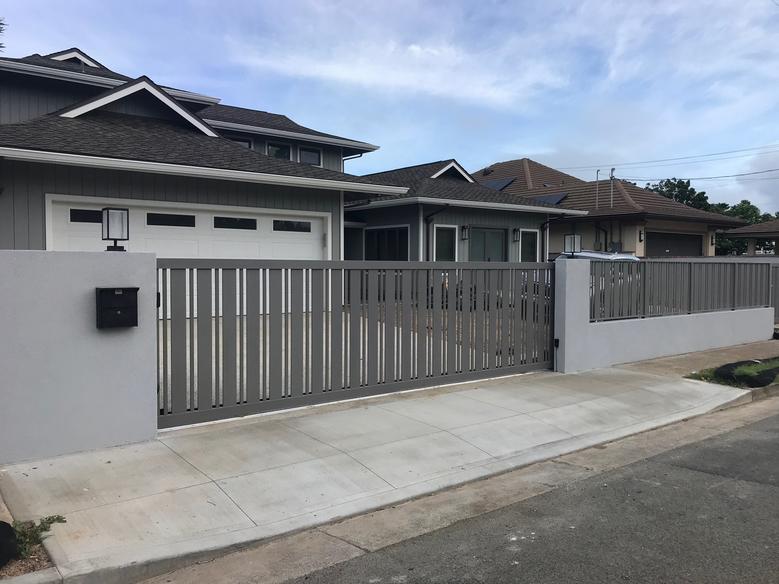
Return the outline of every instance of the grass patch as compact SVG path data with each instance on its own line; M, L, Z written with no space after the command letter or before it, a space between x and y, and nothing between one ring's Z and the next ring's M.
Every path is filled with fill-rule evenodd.
M749 388L764 387L776 383L779 375L779 356L766 359L734 362L718 367L695 372L687 376L688 378L742 388Z
M60 515L53 515L41 518L37 524L32 521L21 522L19 521L14 521L13 526L16 535L19 557L24 559L30 556L34 548L42 543L44 536L50 529L53 524L66 522L65 518Z

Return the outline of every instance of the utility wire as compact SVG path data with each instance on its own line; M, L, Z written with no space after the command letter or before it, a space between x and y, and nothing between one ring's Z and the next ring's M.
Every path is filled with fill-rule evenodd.
M732 178L756 175L774 172L779 172L779 168L775 168L773 169L769 169L745 173L741 173L728 175L722 175L706 177L677 177L683 180L710 180ZM664 180L668 177L662 178L648 178L626 177L619 177L625 180L640 182L647 182Z
M705 158L722 155L757 151L769 148L779 148L779 144L771 144L763 146L703 154L642 161L617 163L611 163L595 165L568 167L561 167L557 170L582 170L603 168L625 166L640 165L664 162L670 162L682 160L689 160L699 158Z

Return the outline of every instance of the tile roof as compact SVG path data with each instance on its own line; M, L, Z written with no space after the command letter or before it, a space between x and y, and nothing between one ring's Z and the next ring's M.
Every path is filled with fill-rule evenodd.
M763 235L768 236L779 237L779 219L749 225L729 230L726 234L734 236L742 236L746 237L751 236L758 236Z
M566 194L557 206L572 209L588 210L588 217L602 217L635 215L684 220L709 223L713 225L730 226L744 224L741 219L693 208L631 183L614 179L613 200L609 180L581 182L563 187L552 187L537 189L525 194L526 197L533 198L547 196L551 194Z
M300 163L276 159L256 151L247 149L225 138L208 136L180 123L159 119L98 111L73 118L50 115L15 124L0 125L0 147L7 147L93 156L262 173L368 184L383 184L378 181Z
M539 213L555 206L521 196L509 195L481 185L477 183L472 183L459 179L441 176L435 179L429 178L456 160L449 159L370 174L364 176L374 181L379 181L384 184L408 187L408 192L404 195L385 197L381 200L415 197L424 197L455 201L459 200L466 201L534 206L539 208Z
M478 182L484 183L498 179L515 179L502 190L507 193L519 195L524 194L531 190L551 186L558 186L577 184L584 182L580 179L539 163L528 158L512 160L496 163L472 173L473 178Z

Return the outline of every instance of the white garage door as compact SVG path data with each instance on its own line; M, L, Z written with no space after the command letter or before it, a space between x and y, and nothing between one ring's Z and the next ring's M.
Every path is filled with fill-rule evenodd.
M189 208L146 206L123 202L119 205L99 201L86 203L60 200L52 202L48 212L50 249L64 251L103 251L107 244L101 240L101 209L106 206L121 206L130 208L130 241L123 243L127 250L153 252L159 257L176 258L281 259L328 259L323 218L305 215L268 213L257 209L238 207L221 210L193 210Z

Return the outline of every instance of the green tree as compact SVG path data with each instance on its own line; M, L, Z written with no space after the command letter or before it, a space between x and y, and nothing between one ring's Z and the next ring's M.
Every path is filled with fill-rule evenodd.
M698 191L693 187L691 187L689 180L673 178L662 180L654 184L646 184L647 188L677 202L682 203L691 207L707 211L712 210L712 206L709 201L705 191Z

